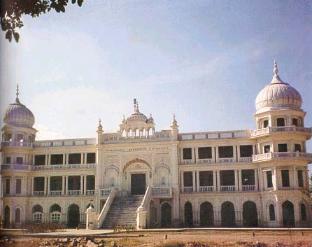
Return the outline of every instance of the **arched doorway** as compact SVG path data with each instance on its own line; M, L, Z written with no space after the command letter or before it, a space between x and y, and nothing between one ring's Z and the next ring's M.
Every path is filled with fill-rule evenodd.
M4 227L7 228L10 226L10 208L7 206L6 205L4 212Z
M20 224L21 222L21 213L20 208L16 208L15 213L15 224Z
M190 227L193 225L193 219L192 204L190 202L186 202L184 208L184 212L185 226Z
M200 226L213 226L214 222L214 217L213 208L212 204L208 202L205 202L200 205Z
M71 204L68 208L68 219L67 223L68 227L74 228L79 226L80 220L80 215L79 206L75 204Z
M283 226L288 227L294 227L295 225L294 208L293 204L289 201L285 201L282 205L283 222Z
M157 214L157 209L155 204L153 200L150 203L149 220L150 218L150 227L156 227L158 222L157 217L158 219Z
M251 201L248 201L243 204L243 226L250 227L257 227L258 225L258 221L257 208L255 203Z
M171 206L170 204L166 202L161 205L161 226L164 227L170 227L171 225Z
M221 225L226 227L230 227L235 226L235 212L233 203L226 201L228 202L224 202L221 207Z

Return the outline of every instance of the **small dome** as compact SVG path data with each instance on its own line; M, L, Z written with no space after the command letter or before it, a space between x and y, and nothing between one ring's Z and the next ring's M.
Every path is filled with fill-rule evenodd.
M11 125L19 127L25 127L32 128L34 124L35 120L33 113L24 105L20 103L19 99L17 96L16 101L16 102L9 105L5 113L4 118L3 120L5 124Z
M147 122L148 120L148 119L144 114L139 111L139 108L138 103L136 99L134 99L134 113L133 113L128 117L126 121L127 123L130 122Z
M272 108L283 108L300 109L302 104L302 99L300 93L294 88L287 83L283 82L280 78L278 74L278 69L276 63L274 63L273 78L270 84L263 88L259 93L256 98L256 110L258 111L262 109L267 107Z

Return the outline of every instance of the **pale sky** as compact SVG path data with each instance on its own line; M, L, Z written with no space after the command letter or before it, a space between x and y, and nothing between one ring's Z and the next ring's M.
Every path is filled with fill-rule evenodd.
M255 129L254 115L255 111L254 101L258 92L272 80L273 59L277 59L281 78L296 88L301 94L304 101L303 108L307 113L305 124L308 128L312 126L312 62L312 1L246 1L180 1L153 1L85 0L83 7L70 6L64 14L49 13L38 18L24 17L24 27L20 30L21 38L19 43L7 43L1 31L1 116L9 103L14 101L16 83L20 84L20 99L35 115L39 139L95 137L98 118L102 119L104 131L116 131L122 119L123 114L128 115L132 112L132 99L137 98L142 112L148 116L152 112L158 130L169 128L174 112L181 132L248 129Z

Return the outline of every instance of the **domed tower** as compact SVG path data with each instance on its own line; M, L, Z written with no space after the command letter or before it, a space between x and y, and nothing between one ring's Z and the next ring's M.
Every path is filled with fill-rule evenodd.
M1 173L3 189L3 209L1 213L4 216L2 220L5 226L9 226L12 224L18 225L25 221L25 210L26 204L25 197L28 196L31 189L28 175L31 170L32 156L32 149L35 139L36 131L33 127L35 120L33 113L24 105L19 101L19 91L17 86L15 102L9 105L5 113L3 121L4 125L1 130L2 134L1 151L2 155L1 164Z
M154 120L151 114L149 118L148 118L142 113L139 111L139 107L138 103L136 99L135 98L133 102L134 106L134 111L127 119L123 118L122 122L120 125L120 134L124 137L140 138L153 136L155 133L155 127Z
M311 218L310 211L311 200L308 191L308 174L307 165L312 159L311 154L306 153L306 141L311 138L312 128L305 128L304 123L305 112L301 109L302 103L302 99L300 93L294 88L280 79L278 68L276 62L274 62L273 77L271 82L261 90L256 99L256 112L255 117L257 129L252 134L252 138L256 139L256 153L253 157L253 162L258 163L260 174L260 187L263 192L263 224L269 226L307 226Z

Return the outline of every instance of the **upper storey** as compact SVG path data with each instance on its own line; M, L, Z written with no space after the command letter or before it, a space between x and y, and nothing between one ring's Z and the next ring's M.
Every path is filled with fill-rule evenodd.
M256 98L256 114L263 112L273 110L288 109L301 110L302 100L300 93L294 88L287 83L283 82L280 78L278 72L278 68L276 62L274 62L273 77L271 83L262 89L259 93Z

